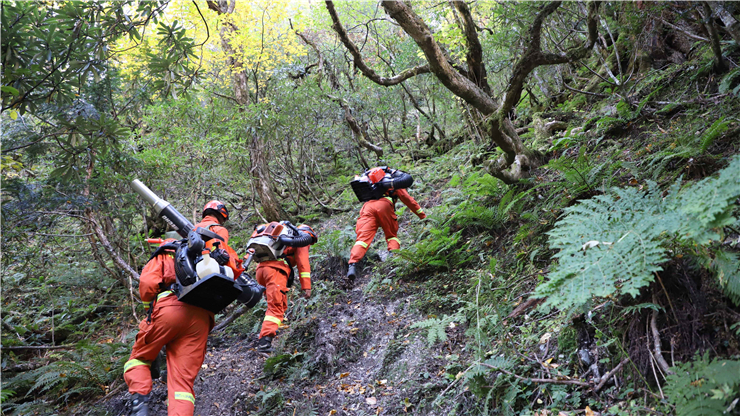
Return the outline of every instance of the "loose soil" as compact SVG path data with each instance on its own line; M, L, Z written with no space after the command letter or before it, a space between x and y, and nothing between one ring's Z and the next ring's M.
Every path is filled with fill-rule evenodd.
M274 343L278 348L270 361L256 351L257 335L252 333L243 338L213 333L209 339L206 357L194 386L196 400L195 415L230 415L253 414L278 415L351 415L437 414L448 413L427 403L421 398L440 393L449 384L449 380L441 378L445 373L443 356L434 357L426 347L425 334L408 328L412 323L425 319L411 308L415 295L397 287L384 295L364 293L364 289L370 279L364 275L329 307L325 316L288 324L289 328L281 330ZM155 379L149 415L166 415L166 383ZM104 404L109 414L126 415L129 411L129 393L123 392ZM441 345L440 354L449 349L449 344ZM285 346L297 346L296 350L284 351ZM286 378L287 372L301 372Z

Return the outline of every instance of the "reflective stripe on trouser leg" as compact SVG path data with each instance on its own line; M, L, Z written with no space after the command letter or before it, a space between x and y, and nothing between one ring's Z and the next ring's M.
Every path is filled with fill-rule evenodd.
M151 366L151 362L143 360L136 359L132 359L128 361L127 361L124 366L124 373L128 371L132 368L138 366L144 366L149 367Z
M378 224L376 217L377 213L377 208L388 204L382 201L382 205L378 205L378 201L367 201L360 212L360 217L358 218L355 231L357 235L356 241L351 250L349 263L356 263L364 257L377 232Z
M287 291L287 276L284 271L268 266L258 267L256 275L258 283L266 287L265 295L268 306L262 326L260 334L260 338L267 336L275 336L277 330L282 321L287 310L287 295L283 292Z
M183 415L192 416L194 412L194 396L193 385L204 360L208 335L211 328L211 314L202 308L186 305L188 312L182 319L188 322L181 329L179 336L167 344L167 361L168 415Z
M387 238L386 243L387 241L387 246L389 251L396 250L400 249L400 241L397 237L393 237L391 238Z
M185 400L190 402L194 405L195 404L195 400L194 395L188 392L175 392L174 395L174 399L177 400Z
M267 321L272 322L278 325L278 327L282 323L281 319L279 319L275 317L267 315L266 315L264 319L264 321Z

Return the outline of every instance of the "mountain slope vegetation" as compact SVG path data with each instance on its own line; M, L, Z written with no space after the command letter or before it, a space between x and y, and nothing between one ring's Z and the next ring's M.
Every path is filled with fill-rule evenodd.
M195 223L206 200L219 199L228 204L230 244L242 255L254 226L274 219L310 224L320 235L311 251L313 294L308 300L291 291L288 313L268 359L255 351L266 302L247 310L234 303L218 315L195 387L195 414L310 415L486 414L507 415L740 415L740 74L740 7L731 2L324 2L127 0L118 2L2 2L2 388L2 414L120 415L131 410L122 372L144 311L138 296L139 273L154 249L145 239L161 237L169 227L129 187L138 178ZM388 165L414 175L411 192L429 216L422 221L398 203L400 251L390 254L379 232L353 281L345 278L360 205L348 183L366 168ZM154 383L152 414L166 413L166 367Z

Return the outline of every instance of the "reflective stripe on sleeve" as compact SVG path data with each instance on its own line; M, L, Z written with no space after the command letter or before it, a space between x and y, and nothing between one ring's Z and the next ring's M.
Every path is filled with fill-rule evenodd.
M264 321L267 321L275 323L278 325L281 325L281 320L277 318L272 316L266 315L264 319Z
M309 272L301 272L300 274L300 278L309 278L311 277L311 273Z
M151 303L153 302L150 301L148 302L142 302L143 305L145 309L147 309L151 307Z
M389 200L391 203L392 205L393 203L393 199L391 197L387 196L385 198Z
M124 366L124 373L128 371L130 369L137 366L147 366L147 367L151 366L151 363L147 361L135 359L134 359L127 361Z
M368 246L368 244L362 241L356 241L354 245L360 245L365 248L369 247Z
M183 400L190 401L191 403L195 404L195 399L193 394L186 392L175 392L174 396L175 400Z
M417 211L415 212L418 214L424 213L423 209L421 208Z

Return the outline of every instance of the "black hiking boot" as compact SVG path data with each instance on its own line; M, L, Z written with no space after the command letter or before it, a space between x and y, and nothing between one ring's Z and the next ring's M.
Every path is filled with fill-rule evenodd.
M274 338L270 336L266 336L261 338L260 338L258 342L257 350L259 353L268 355L274 351L271 344L273 339Z
M350 282L354 282L354 281L356 277L356 264L354 263L350 263L348 268L347 277L350 281Z
M148 409L149 394L145 395L142 395L138 393L134 393L131 399L132 409L131 416L149 416L149 407Z

